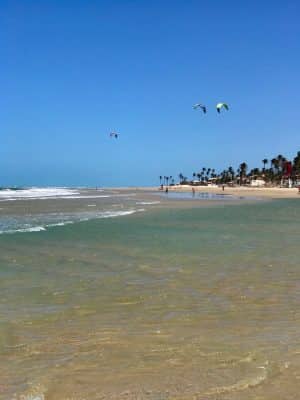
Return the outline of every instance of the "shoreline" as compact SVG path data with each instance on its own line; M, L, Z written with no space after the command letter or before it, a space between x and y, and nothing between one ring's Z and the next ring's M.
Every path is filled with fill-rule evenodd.
M77 186L65 187L54 186L46 187L34 187L34 189L55 189L60 188L81 191L93 192L98 193L104 190L113 193L119 192L128 193L151 193L163 193L168 186L169 192L188 193L192 193L193 188L197 192L227 195L252 197L256 197L272 199L281 199L300 198L300 193L298 188L264 187L256 187L236 186L232 187L226 185L222 191L222 186L201 186L183 185L169 186L165 185L162 191L159 186L135 186L120 186L116 187L100 186L96 188L94 187L75 187ZM32 189L32 187L25 187L21 190ZM49 196L50 199L55 197ZM1 200L5 202L5 199ZM16 192L20 190L19 188Z
M193 187L196 192L209 193L238 196L255 197L265 198L272 199L283 199L300 198L300 196L298 192L298 188L289 188L269 187L255 188L240 186L242 187L231 187L225 186L224 191L223 191L221 186L219 187L202 186L180 185L174 186L168 186L169 192L176 192L191 193ZM157 187L120 187L116 188L103 188L109 190L130 191L134 190L138 192L163 192Z

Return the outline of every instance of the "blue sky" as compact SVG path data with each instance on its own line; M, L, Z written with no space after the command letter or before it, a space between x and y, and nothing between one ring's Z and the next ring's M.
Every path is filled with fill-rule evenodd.
M300 5L299 1L183 1L173 0L105 1L29 0L23 1L0 1L0 136L0 185L157 185L159 175L177 175L181 172L188 177L205 167L220 169L246 161L250 167L260 166L263 158L270 158L280 153L291 159L300 148L299 78L300 64ZM231 110L218 116L213 107L219 101L227 101ZM200 101L208 106L208 113L204 115L192 109L192 105ZM111 130L119 131L121 137L117 140L108 138Z

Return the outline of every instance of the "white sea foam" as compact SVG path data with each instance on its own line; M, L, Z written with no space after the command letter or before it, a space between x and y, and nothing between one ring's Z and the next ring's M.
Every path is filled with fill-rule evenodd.
M23 228L13 230L1 231L0 230L0 234L7 234L18 233L35 232L45 231L47 229L43 226L37 226L33 227Z
M93 212L81 213L70 215L66 215L67 218L74 218L72 219L67 219L62 221L62 220L56 222L50 223L45 223L42 225L34 226L30 226L30 224L23 222L23 227L15 229L0 230L0 234L26 233L32 232L36 232L45 231L50 228L60 227L78 222L83 222L88 221L94 219L98 219L111 218L125 216L144 211L144 209L130 209L132 210L112 211L105 211L97 213Z
M92 199L101 198L120 197L124 197L129 199L136 194L132 193L124 194L117 193L113 193L97 194L90 190L92 189L82 188L52 187L46 187L42 188L38 187L31 187L33 188L17 189L4 189L0 190L0 201L32 200L37 199L42 200L49 199ZM97 192L104 192L102 190L97 189Z
M79 195L80 193L76 190L65 188L50 187L46 188L32 188L16 190L8 189L0 190L0 201L16 200L33 199L44 199L60 197L65 196Z
M82 194L76 189L64 188L52 187L47 188L38 188L18 189L14 190L12 189L8 189L0 190L0 201L5 201L28 200L32 200L39 199L37 200L58 199L87 199L104 198L108 198L112 196L109 194ZM114 195L117 197L119 195Z
M68 221L70 220L66 221L60 222L49 224L46 225L47 228L50 227L63 226L71 224L72 224L76 221Z
M143 201L139 202L136 202L137 205L151 205L160 204L160 201Z
M141 211L139 210L129 210L125 211L109 211L101 213L97 218L110 218L114 217L130 215L136 212Z
M113 196L107 195L80 195L72 196L74 195L70 195L68 196L61 196L58 198L63 199L86 199L103 198L108 198Z

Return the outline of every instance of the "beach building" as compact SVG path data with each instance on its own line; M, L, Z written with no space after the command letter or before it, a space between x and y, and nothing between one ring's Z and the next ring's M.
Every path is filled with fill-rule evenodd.
M192 183L193 185L198 186L196 185L200 185L203 183L199 180L193 180Z
M250 186L253 187L264 187L266 183L264 179L260 178L256 178L256 177L252 179L250 177Z

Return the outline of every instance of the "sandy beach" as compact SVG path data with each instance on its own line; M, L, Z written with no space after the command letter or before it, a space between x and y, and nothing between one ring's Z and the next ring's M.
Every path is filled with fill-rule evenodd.
M174 186L169 186L168 189L171 192L192 192L192 188L194 188L196 192L210 193L219 194L226 194L235 196L256 197L274 199L300 198L297 188L287 188L271 187L255 188L242 186L230 187L225 186L224 191L222 190L222 186L215 187L209 186L201 186L179 185ZM159 191L159 187L140 187L138 188L134 188L138 191ZM128 189L122 188L118 188L118 190L126 190Z

